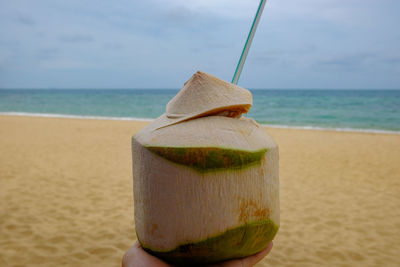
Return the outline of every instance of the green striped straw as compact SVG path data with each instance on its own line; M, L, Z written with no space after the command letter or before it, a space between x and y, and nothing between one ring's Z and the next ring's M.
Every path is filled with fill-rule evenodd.
M261 0L254 19L248 36L244 47L234 74L232 81L233 84L237 84L241 73L249 50L259 22L263 10L266 2L266 0Z

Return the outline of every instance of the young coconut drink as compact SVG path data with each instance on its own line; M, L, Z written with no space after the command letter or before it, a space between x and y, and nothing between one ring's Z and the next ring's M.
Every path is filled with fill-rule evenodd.
M279 227L278 147L270 136L254 120L241 117L241 113L247 113L252 105L252 96L249 91L233 84L221 80L209 74L197 72L187 81L182 89L167 105L166 112L135 135L132 140L134 191L134 208L137 237L142 247L150 253L171 263L180 264L212 263L234 258L239 258L254 254L264 249L274 237Z

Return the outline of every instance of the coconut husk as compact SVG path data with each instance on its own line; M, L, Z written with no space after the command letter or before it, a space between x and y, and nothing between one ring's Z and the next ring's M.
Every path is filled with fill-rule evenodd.
M208 73L198 71L187 81L179 92L167 105L166 112L155 121L152 125L154 130L188 120L211 115L221 115L229 117L240 117L242 113L247 113L250 109L252 105L252 95L248 90L228 82L222 80Z

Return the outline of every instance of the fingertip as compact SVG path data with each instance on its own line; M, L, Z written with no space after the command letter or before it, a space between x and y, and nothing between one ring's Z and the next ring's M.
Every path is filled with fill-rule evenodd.
M125 253L123 256L122 261L122 267L129 266L129 262L132 261L132 260L135 256L136 255L141 252L141 247L139 242L137 240Z
M268 253L272 250L273 244L272 240L264 250L268 252L266 253Z
M243 259L244 266L252 266L259 262L260 261L270 252L273 246L273 244L272 242L268 244L266 248L259 252L253 255Z
M270 242L267 246L266 248L254 255L255 256L258 258L262 259L263 258L271 251L273 246L273 242Z
M137 241L136 241L133 246L133 247L137 248L141 248L141 246L139 242Z

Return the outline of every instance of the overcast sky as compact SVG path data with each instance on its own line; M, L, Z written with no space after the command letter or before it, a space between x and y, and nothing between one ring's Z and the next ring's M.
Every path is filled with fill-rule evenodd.
M205 71L228 81L232 79L234 71L259 2L258 0L149 0L145 1L133 0L36 0L0 0L0 88L179 88L197 70ZM400 0L268 0L239 82L241 86L248 88L400 88Z

